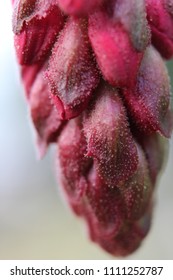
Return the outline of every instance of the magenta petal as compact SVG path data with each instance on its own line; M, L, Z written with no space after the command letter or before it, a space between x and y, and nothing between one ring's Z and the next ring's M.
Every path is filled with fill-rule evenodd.
M87 34L87 22L83 19L69 19L65 27L55 45L53 49L52 54L49 61L49 66L46 75L49 81L51 91L54 96L53 99L54 102L60 112L62 119L70 119L80 114L86 107L93 93L93 91L96 87L99 81L98 71L97 70L93 59Z

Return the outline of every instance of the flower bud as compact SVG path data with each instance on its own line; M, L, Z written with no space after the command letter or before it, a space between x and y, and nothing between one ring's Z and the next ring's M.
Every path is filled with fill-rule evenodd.
M173 16L172 7L173 3L172 0L146 0L146 4L147 10L148 20L151 28L152 34L152 42L153 44L158 50L164 58L168 59L172 57L173 55Z
M146 135L143 133L138 133L137 138L137 140L140 144L145 153L147 159L150 176L150 177L152 181L153 185L155 185L159 174L160 172L163 168L167 157L169 145L169 141L163 137L159 134L154 132L148 135Z
M88 185L86 192L86 196L84 200L85 204L84 206L86 210L85 213L85 217L90 220L94 222L94 230L95 234L93 235L92 239L94 239L94 235L98 235L106 238L110 238L118 234L122 227L124 223L125 219L125 215L124 202L119 189L114 186L108 186L104 179L100 178L95 165L93 165L87 177Z
M138 124L138 128L142 131L149 133L158 131L159 132L166 137L170 137L172 130L172 117L170 109L170 87L169 78L166 67L158 52L154 48L150 47L146 51L141 64L135 88L127 89L123 91L126 103L129 109L132 119Z
M58 0L59 5L62 10L67 14L78 16L84 16L95 11L95 9L99 7L102 4L103 0Z
M129 129L128 124L126 113L121 99L118 94L117 90L105 84L101 84L97 91L98 97L95 101L94 105L89 109L84 120L84 133L86 137L87 141L87 155L91 157L96 161L99 173L101 177L103 177L107 184L111 186L120 184L126 180L136 171L138 163L137 147Z
M124 200L124 207L126 210L126 215L127 219L132 220L136 220L140 218L145 212L150 202L153 190L153 185L152 185L148 167L148 163L142 150L138 144L138 158L139 160L138 167L135 173L126 181L120 186L119 187L122 196Z
M14 3L13 24L13 30L15 34L15 47L17 55L18 60L21 65L25 64L29 65L35 63L44 59L50 51L56 39L59 32L63 26L64 19L62 14L60 10L57 5L56 0L52 1L31 0L21 1L23 0L18 0Z
M144 214L147 208L150 203L151 198L153 189L150 178L148 168L147 162L143 152L139 146L138 148L139 162L137 170L129 179L119 186L112 185L112 186L107 185L104 179L100 178L96 168L95 163L89 173L87 177L88 185L86 192L85 205L87 209L87 204L89 204L92 210L90 210L90 216L95 215L95 220L97 220L97 231L98 231L108 237L117 235L126 222L126 221L130 221L139 220Z
M111 85L121 87L127 87L134 84L143 54L150 40L149 30L145 16L145 8L144 1L132 1L133 5L129 0L122 1L120 0L116 0L111 7L108 4L109 10L100 10L89 17L89 37L99 66L104 77Z
M37 143L39 150L40 156L43 156L49 143L56 142L57 138L61 131L65 123L61 120L60 121L59 116L57 110L53 104L51 102L49 95L49 91L48 86L43 76L43 72L41 71L38 75L31 89L29 102L30 108L30 112L32 120L36 130L37 136Z
M70 119L80 114L86 107L92 95L94 90L98 84L99 80L98 72L95 65L91 51L87 34L87 22L83 19L69 19L66 25L56 43L53 49L52 54L50 57L48 70L46 73L49 83L52 94L52 97L60 113L62 119Z
M82 129L82 125L81 120L77 118L73 120L70 120L66 125L61 134L58 140L58 152L57 156L58 164L58 171L58 177L61 181L61 184L68 198L70 204L72 208L78 215L82 215L82 198L85 193L87 185L86 179L86 175L92 163L92 160L85 156L86 152L86 141Z
M150 228L151 222L151 206L149 206L147 210L143 216L138 221L132 222L127 222L124 226L119 234L112 238L108 239L103 236L95 236L95 242L99 243L102 248L111 254L117 256L126 256L132 253L140 246L142 241L147 234ZM92 230L93 232L94 225L95 224L91 224Z

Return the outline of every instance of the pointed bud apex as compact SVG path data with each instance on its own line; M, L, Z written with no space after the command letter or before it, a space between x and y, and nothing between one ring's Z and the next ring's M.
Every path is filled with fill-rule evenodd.
M95 102L92 109L88 111L86 115L86 119L84 121L84 132L86 136L87 142L87 155L93 157L97 164L100 175L103 177L110 186L116 185L126 180L134 173L137 168L138 163L137 148L134 140L132 136L129 128L125 110L122 101L118 95L117 90L107 85L103 84L98 88L98 97Z
M170 108L170 87L169 78L166 67L158 52L151 47L146 50L145 55L142 61L138 76L136 87L131 89L124 90L124 95L131 114L132 119L136 121L140 130L149 133L156 131L160 132L162 134L166 137L170 137L172 129L172 118Z
M44 59L50 51L55 41L60 30L62 29L64 20L62 14L55 1L30 0L25 1L19 0L14 3L13 24L13 30L15 34L15 46L18 60L21 65L26 64L31 64L35 63Z
M80 114L86 107L93 93L93 91L96 87L99 81L98 72L95 65L91 51L87 34L87 22L83 19L69 19L66 25L54 47L51 57L50 57L48 70L46 73L47 78L48 78L54 102L60 112L62 119L70 119Z

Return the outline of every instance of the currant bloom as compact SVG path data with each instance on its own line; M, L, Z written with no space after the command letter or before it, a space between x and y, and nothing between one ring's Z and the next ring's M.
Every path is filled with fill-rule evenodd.
M70 206L74 213L85 220L88 227L90 239L98 244L106 251L115 256L124 256L133 252L138 248L150 229L153 207L153 197L158 176L163 166L166 156L173 125L173 116L170 101L171 92L169 77L163 58L169 58L173 56L173 0L107 0L49 0L13 0L13 20L14 42L17 58L21 71L21 77L23 84L31 118L35 129L36 141L40 155L44 155L48 146L52 143L57 144L56 161L56 171L59 184L64 191Z

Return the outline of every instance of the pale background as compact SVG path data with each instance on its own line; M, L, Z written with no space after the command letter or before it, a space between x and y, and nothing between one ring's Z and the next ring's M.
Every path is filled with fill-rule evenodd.
M2 0L0 3L0 259L107 259L111 258L108 254L104 252L96 245L89 241L83 223L74 216L68 209L60 197L54 174L54 150L53 148L42 162L37 161L25 102L23 97L18 75L18 69L15 62L15 57L13 48L11 28L10 0ZM173 149L171 146L167 167L159 183L152 229L150 233L143 243L143 246L129 258L136 259L173 259L173 244L172 240L173 232Z

